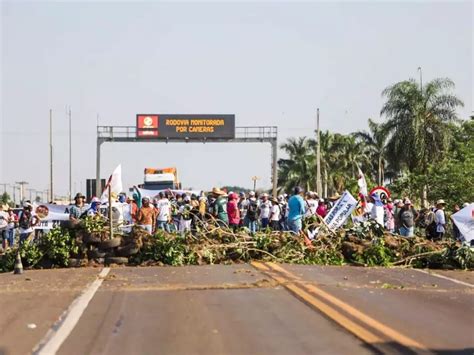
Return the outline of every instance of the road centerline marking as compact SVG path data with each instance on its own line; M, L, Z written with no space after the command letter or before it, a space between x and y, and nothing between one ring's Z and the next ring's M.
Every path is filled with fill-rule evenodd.
M340 316L347 318L336 310L316 299L313 294L317 295L322 299L345 312L363 324L379 332L389 339L394 341L406 347L419 350L424 353L431 353L429 349L425 346L382 323L361 312L348 304L320 289L312 284L307 284L302 279L274 263L270 262L264 264L257 262L252 262L253 266L263 271L268 271L270 267L270 276L275 278L278 282L298 296L305 299L291 288L301 289L305 293L304 289L312 293L308 294L317 302L311 304L343 327L364 341L366 341L364 332L369 332L356 324L359 328L354 328L350 323L348 328L346 323L341 321ZM327 313L327 308L320 308L319 303L335 312ZM285 279L271 273L272 271L286 276ZM360 334L360 329L364 330ZM294 283L288 283L288 280ZM368 342L370 345L374 342Z
M49 330L43 338L33 350L33 354L38 355L52 355L56 353L77 324L88 305L110 270L111 269L105 266L97 276L96 280L89 284L80 295L76 297L59 319Z

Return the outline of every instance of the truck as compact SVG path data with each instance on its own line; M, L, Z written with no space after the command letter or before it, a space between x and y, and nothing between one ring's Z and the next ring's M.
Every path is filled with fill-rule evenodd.
M178 175L177 170L174 166L169 168L145 168L144 173L144 183L141 187L148 190L167 190L165 189L177 190L181 189L181 184L178 179Z

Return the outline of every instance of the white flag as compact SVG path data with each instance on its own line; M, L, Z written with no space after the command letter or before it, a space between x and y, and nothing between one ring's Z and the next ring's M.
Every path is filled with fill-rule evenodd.
M121 164L119 164L115 169L112 174L109 178L101 197L101 201L102 203L106 203L107 202L109 197L108 192L108 188L110 185L112 194L114 194L118 195L123 190L121 168Z
M458 228L460 232L466 241L474 240L474 203L471 203L456 213L451 216L451 218L454 222Z
M368 190L366 180L364 175L360 168L358 168L358 172L359 176L358 180L359 192L360 193L364 196L367 196L368 194Z

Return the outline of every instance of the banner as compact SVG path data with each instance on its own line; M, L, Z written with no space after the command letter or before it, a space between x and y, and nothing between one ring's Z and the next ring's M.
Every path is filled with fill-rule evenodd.
M329 228L333 230L338 228L342 226L352 213L357 205L357 200L347 191L345 191L341 198L337 202L332 208L324 219Z
M461 234L466 241L474 240L474 203L471 203L456 213L451 216L451 218L458 228Z
M156 197L157 199L160 192L170 192L174 194L175 195L179 194L181 195L185 193L188 195L194 194L199 197L202 191L198 190L172 190L168 189L162 190L151 190L139 188L135 188L140 192L142 198L144 197L148 197L152 199Z
M51 229L55 227L60 225L61 222L69 220L69 206L62 205L48 204L39 204L33 203L33 215L37 217L41 222L35 226L34 229Z

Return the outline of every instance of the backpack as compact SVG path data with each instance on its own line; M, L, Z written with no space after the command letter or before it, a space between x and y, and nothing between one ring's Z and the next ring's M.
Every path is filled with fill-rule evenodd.
M257 202L250 202L249 207L248 205L247 215L250 221L254 221L257 219L257 215L258 207L256 203Z
M426 232L426 236L430 239L436 237L437 231L437 226L436 221L435 214L437 210L433 211L430 211L425 217Z

